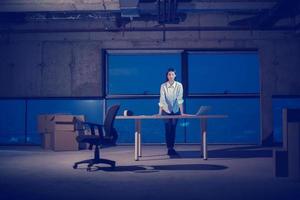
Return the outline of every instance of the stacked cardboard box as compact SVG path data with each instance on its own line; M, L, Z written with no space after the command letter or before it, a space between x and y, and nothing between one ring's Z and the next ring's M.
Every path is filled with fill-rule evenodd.
M42 141L42 147L45 149L51 149L55 151L59 151L76 150L85 148L81 144L79 145L76 140L76 136L78 135L80 130L75 130L74 123L73 123L75 118L81 121L84 121L84 115L68 115L54 114L49 115L38 115L38 131L41 135Z
M279 149L276 149L273 151L274 167L275 176L280 177L287 177L294 180L299 181L300 179L300 109L292 108L285 108L282 112L282 120L283 131L282 129L283 137L283 148Z

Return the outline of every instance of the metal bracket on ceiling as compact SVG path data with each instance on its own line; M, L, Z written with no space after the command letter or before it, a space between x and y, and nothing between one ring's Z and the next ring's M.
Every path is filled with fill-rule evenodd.
M177 0L158 0L158 6L157 4L158 14L158 21L160 24L164 24L171 23L169 24L177 23L178 19L176 18L177 8L177 4L178 4Z

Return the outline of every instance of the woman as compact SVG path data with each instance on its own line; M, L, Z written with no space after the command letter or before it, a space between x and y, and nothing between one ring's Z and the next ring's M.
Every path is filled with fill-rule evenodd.
M160 91L159 114L160 115L185 115L183 109L183 87L181 83L176 81L175 80L176 76L176 72L173 68L169 68L166 74L166 79L167 81L161 85ZM174 149L175 137L176 131L177 119L166 119L165 121L164 119L165 129L165 137L168 150L167 154L172 157L173 156L178 156L177 152Z

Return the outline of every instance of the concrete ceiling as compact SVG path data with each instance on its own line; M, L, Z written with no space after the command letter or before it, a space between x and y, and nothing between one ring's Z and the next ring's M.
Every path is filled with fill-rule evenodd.
M177 24L185 20L187 14L226 14L240 16L238 20L231 21L228 25L230 28L234 27L238 29L247 27L252 28L272 28L280 19L295 17L295 24L296 30L299 30L299 24L300 0L222 0L0 0L0 23L15 23L19 24L37 21L60 21L64 20L73 21L95 21L104 20L113 24L119 27L131 21L156 21L160 24Z
M119 11L124 7L130 8L141 7L142 9L149 10L154 9L158 1L136 0L54 0L56 1L50 0L0 0L0 12L40 12L44 11L47 12L51 11L55 12L60 11ZM253 10L257 11L261 10L268 9L275 5L276 1L270 1L265 0L259 1L247 1L243 0L235 1L234 0L228 1L224 0L204 1L194 0L190 1L184 0L177 0L178 4L178 9L182 11L192 12L203 11L226 11Z
M182 0L55 0L2 0L0 3L0 22L8 21L21 23L23 22L35 20L81 20L98 20L102 17L108 17L108 16L120 18L124 20L143 20L147 21L152 20L158 20L161 24L165 23L178 23L185 19L186 14L205 13L228 13L240 15L258 14L269 10L277 4L273 1L248 1L242 0L236 1L216 0L212 1Z
M89 10L100 11L108 11L119 10L120 8L119 0L0 0L0 12L36 12L47 11L45 12L54 11L85 11Z

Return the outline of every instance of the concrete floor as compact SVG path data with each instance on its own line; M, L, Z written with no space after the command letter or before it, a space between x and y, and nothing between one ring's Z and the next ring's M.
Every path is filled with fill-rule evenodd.
M226 145L209 145L208 161L200 159L199 145L177 145L176 148L182 158L168 159L165 146L161 145L143 146L143 158L139 161L133 161L133 146L120 146L101 149L102 157L117 161L116 171L110 171L106 166L94 167L91 172L87 172L84 164L74 171L72 164L77 161L90 158L93 153L88 150L73 152L61 152L45 151L38 147L0 147L0 200L13 199L45 199L141 199L145 200L162 199L241 199L245 200L268 199L288 199L295 200L300 199L300 183L286 178L274 178L273 173L272 149L252 146Z

